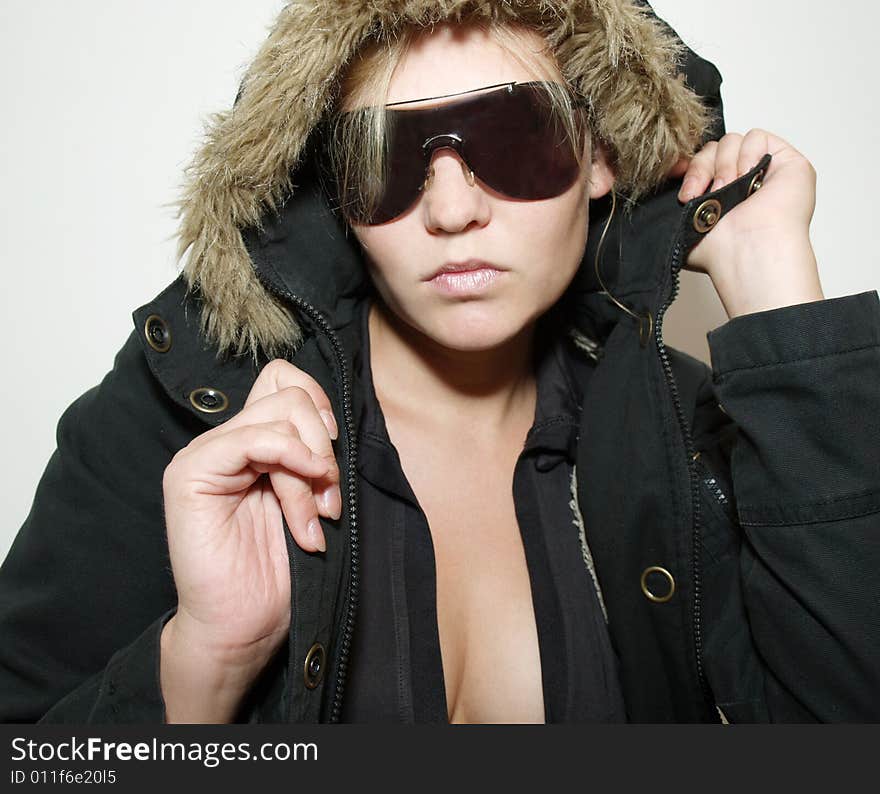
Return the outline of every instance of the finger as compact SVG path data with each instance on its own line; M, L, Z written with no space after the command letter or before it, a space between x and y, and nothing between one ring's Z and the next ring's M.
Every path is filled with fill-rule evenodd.
M271 418L280 411L298 429L300 439L314 452L327 461L327 471L320 477L312 478L311 486L312 496L322 514L329 518L337 519L341 516L342 504L340 484L340 474L328 429L313 400L312 392L297 386L290 386L256 400L247 410L250 416Z
M675 164L668 173L668 177L672 179L684 176L688 169L691 159L687 157L681 157Z
M238 414L217 428L221 433L244 425L281 420L289 421L296 427L300 438L314 451L323 456L333 457L334 453L329 433L311 394L306 390L297 386L291 386L268 394L250 403Z
M770 151L768 135L766 131L759 129L752 129L744 136L737 163L737 177L742 176L756 166L762 157Z
M316 478L313 484L316 498L323 514L330 518L337 519L341 516L342 504L338 466L330 437L309 392L297 386L290 386L256 400L225 424L232 428L249 423L286 419L295 425L302 440L316 453L328 461L328 471L322 478Z
M312 481L291 474L280 466L271 466L269 473L270 484L279 501L291 535L296 543L306 551L326 551L326 543L313 490Z
M719 141L715 164L715 177L710 189L712 191L717 190L736 179L737 175L737 162L742 143L743 136L735 133L729 133Z
M329 518L338 519L342 511L342 500L339 482L339 471L331 441L326 427L319 414L310 394L300 387L292 386L270 394L254 401L231 419L194 440L190 446L195 448L211 442L216 438L245 426L275 421L287 421L293 428L293 432L315 453L327 461L327 469L323 476L313 479L315 497L323 515Z
M252 402L230 419L193 440L192 445L198 446L214 438L246 425L277 421L289 421L296 427L300 438L319 454L327 456L333 453L330 437L326 427L310 394L300 387L292 386L269 394Z
M325 475L329 467L328 460L314 453L299 437L295 427L285 420L267 423L247 425L217 436L195 448L187 447L172 461L178 481L185 484L195 493L226 494L241 490L242 476L248 468L258 472L267 464L276 464L304 478L317 478Z
M682 186L679 192L679 200L686 202L704 193L707 189L715 174L715 155L719 143L715 141L710 141L693 157L686 172Z
M174 477L193 493L219 495L239 492L253 483L262 471L269 473L273 490L278 498L294 540L306 551L324 551L326 546L320 522L316 523L317 509L312 488L312 480L326 473L328 460L315 455L299 438L295 426L286 421L252 424L237 428L202 445L182 458Z
M299 387L308 393L327 428L330 437L335 441L338 437L338 428L329 398L314 378L289 362L282 359L275 359L263 368L252 387L245 403L245 407L270 394L292 387Z

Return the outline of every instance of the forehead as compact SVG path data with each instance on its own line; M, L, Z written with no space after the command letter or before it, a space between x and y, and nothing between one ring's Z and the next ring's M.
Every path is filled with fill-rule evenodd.
M558 79L560 75L553 59L546 51L546 42L538 32L523 28L507 28L502 36L473 26L450 24L444 24L418 35L393 72L390 82L386 102L397 102L456 93L505 82L524 82L537 79Z

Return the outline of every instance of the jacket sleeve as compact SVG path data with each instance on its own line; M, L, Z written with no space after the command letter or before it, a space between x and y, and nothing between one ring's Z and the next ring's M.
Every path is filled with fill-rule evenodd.
M0 571L0 722L162 722L165 717L158 676L158 639L177 602L167 554L162 507L162 475L173 454L193 436L186 417L176 413L151 376L137 337L133 333L116 358L113 369L100 384L77 399L64 413L57 427L57 446L40 481L31 510Z
M769 719L779 721L880 721L880 612L876 608L880 547L880 302L875 291L759 312L734 318L707 334L712 362L711 383L697 409L694 436L698 448L705 443L707 404L710 400L729 417L726 429L710 428L716 439L724 439L726 467L720 478L731 484L740 536L739 582L750 634L763 668L763 695Z

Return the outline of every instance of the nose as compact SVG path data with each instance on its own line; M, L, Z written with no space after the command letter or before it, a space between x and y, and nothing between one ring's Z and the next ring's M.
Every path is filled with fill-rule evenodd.
M486 193L477 184L473 172L457 151L447 146L435 150L432 154L423 191L423 208L426 227L432 231L459 232L473 225L484 226L488 221L491 213Z

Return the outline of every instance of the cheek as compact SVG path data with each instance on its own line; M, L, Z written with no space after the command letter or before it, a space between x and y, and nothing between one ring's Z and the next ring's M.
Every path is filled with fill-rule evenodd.
M555 285L568 284L578 269L586 246L588 221L588 203L582 190L578 190L579 196L566 195L542 208L542 212L535 215L525 223L520 224L518 228L527 232L524 249L530 251L534 261L543 263L541 276Z
M375 227L352 227L359 243L370 275L382 281L393 281L396 273L400 268L399 258L402 252L408 248L405 230L391 225Z
M421 270L427 266L419 262L424 258L412 255L420 250L419 246L425 244L420 239L419 230L411 228L404 218L390 224L374 227L361 227L354 230L361 248L367 276L383 301L401 317L412 317L415 310L412 302L415 296L416 281L424 275Z

